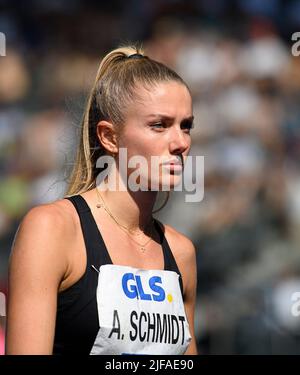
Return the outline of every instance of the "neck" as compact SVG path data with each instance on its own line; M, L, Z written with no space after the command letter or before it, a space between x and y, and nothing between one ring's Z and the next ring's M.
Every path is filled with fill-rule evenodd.
M124 191L109 191L111 190L101 191L98 187L98 191L104 201L105 206L106 206L117 221L132 231L144 230L149 223L152 217L152 211L156 200L157 192L155 191L141 191L133 192L128 190ZM97 200L101 200L97 194L96 187L95 194Z

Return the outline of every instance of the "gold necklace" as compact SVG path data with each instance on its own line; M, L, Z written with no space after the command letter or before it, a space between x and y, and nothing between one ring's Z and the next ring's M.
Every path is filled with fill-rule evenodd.
M118 222L106 205L97 187L96 186L97 197L101 199L102 203L97 203L96 206L98 208L104 208L104 209L115 222L119 227L129 235L132 241L139 245L140 249L140 251L145 252L147 244L152 240L153 228L151 225L151 229L149 237L145 244L141 244L135 240L132 236L132 230L123 225ZM149 222L146 226L145 229L151 224L154 224L154 220L152 217Z

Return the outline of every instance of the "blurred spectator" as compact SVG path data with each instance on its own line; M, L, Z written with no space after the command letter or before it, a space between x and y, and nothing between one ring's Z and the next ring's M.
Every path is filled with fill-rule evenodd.
M24 98L27 93L29 89L30 81L30 77L24 63L24 59L20 53L14 50L7 49L5 58L0 58L0 103L5 103L7 104L16 102Z
M158 217L194 239L197 250L198 272L198 289L196 328L200 352L211 354L300 354L299 321L291 315L289 295L299 291L300 265L299 245L300 241L300 174L299 170L300 154L300 59L291 55L291 33L300 30L299 0L283 2L276 0L266 2L256 1L193 0L189 1L133 0L128 2L114 1L108 3L78 0L69 5L61 1L50 3L33 1L31 7L25 11L21 3L13 2L15 9L4 1L0 22L0 31L7 33L7 57L0 57L0 281L6 281L7 262L14 234L22 217L31 206L63 198L66 185L66 177L73 160L86 94L104 52L123 41L140 39L148 55L175 69L188 83L194 99L195 128L191 131L193 144L190 154L205 156L204 201L191 204L185 202L185 192L172 192L170 201ZM0 319L0 354L3 349L3 323Z

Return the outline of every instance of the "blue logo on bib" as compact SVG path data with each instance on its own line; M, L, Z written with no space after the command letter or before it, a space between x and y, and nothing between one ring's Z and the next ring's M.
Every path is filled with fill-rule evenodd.
M148 280L148 284L150 288L153 293L149 294L144 292L142 283L141 276L136 276L132 273L125 273L122 278L122 287L124 292L127 297L133 299L135 298L143 300L155 301L160 302L165 300L165 292L163 288L156 284L162 284L161 277L157 276L153 276Z

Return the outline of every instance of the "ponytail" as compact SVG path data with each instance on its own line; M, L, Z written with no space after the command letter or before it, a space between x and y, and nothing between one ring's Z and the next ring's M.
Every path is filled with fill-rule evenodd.
M122 46L108 53L102 60L99 66L94 83L87 101L86 108L83 117L80 138L76 153L75 162L69 179L65 197L83 193L96 187L96 177L97 173L96 162L99 157L108 153L99 141L97 135L97 124L102 120L110 121L114 126L116 132L120 134L121 126L124 125L126 108L136 97L136 85L139 84L146 86L153 85L158 82L171 81L178 81L186 86L183 80L172 70L160 63L144 56L144 52L141 46L129 45L131 46ZM127 58L129 57L146 57L144 58Z

